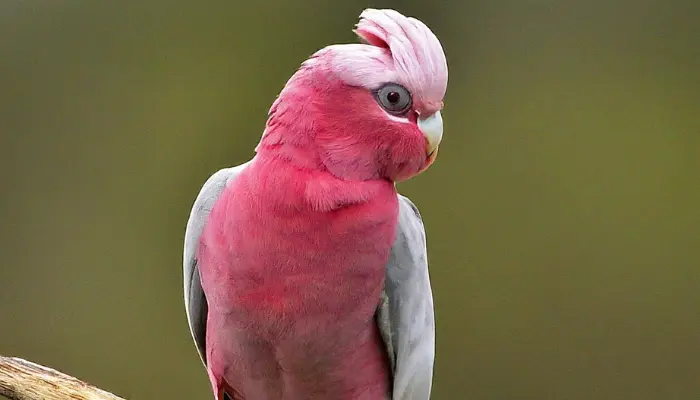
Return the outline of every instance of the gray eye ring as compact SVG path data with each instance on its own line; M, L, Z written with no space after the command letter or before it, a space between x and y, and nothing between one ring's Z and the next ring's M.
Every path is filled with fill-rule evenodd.
M402 85L395 83L386 83L378 89L374 91L374 95L379 105L390 114L395 115L404 115L411 109L412 103L412 97L410 92Z

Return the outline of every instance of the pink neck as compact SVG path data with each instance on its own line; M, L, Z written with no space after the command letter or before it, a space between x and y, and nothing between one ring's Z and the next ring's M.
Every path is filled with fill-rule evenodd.
M269 194L268 201L278 201L283 206L300 207L315 212L327 212L337 210L344 207L368 202L374 200L378 196L383 196L389 193L395 196L396 192L394 183L384 179L360 181L346 181L338 178L332 174L310 157L295 157L291 158L286 155L294 148L289 148L286 153L265 150L259 151L254 160L253 166L255 173L259 175L261 184L267 186L258 188L261 192ZM316 164L316 169L308 164Z
M313 76L313 71L302 67L290 80L271 107L263 136L255 150L261 156L268 158L277 158L288 161L292 165L305 169L320 170L325 170L317 149L313 140L313 131L318 128L314 123L320 113L311 100L321 90Z

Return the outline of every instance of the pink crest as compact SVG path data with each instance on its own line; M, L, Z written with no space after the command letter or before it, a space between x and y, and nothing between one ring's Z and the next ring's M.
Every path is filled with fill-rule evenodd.
M399 79L426 101L431 102L440 101L445 95L448 77L448 70L445 55L439 40L425 24L415 18L407 17L394 10L385 10L367 9L361 13L355 32L359 37L371 45L389 50Z

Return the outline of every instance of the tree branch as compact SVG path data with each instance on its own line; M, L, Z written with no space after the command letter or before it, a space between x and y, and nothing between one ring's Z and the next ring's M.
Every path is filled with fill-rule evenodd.
M4 357L0 356L0 394L12 400L63 400L67 399L76 400L124 400L124 399L86 383L78 379L55 370L18 358Z

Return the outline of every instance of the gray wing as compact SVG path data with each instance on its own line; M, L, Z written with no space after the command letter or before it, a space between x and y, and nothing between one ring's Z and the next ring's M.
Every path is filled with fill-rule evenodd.
M377 321L388 352L393 373L393 385L392 400L428 400L431 392L435 351L435 331L433 301L428 269L425 233L421 217L415 205L406 197L399 195L399 215L396 240L392 248L389 261L387 265L385 287L381 302L377 312Z
M206 336L206 324L208 307L204 293L201 285L196 256L200 238L214 204L229 182L238 175L248 163L233 167L219 170L206 181L195 201L188 221L185 234L183 264L184 280L184 298L187 317L191 334L193 338L202 361L206 364L205 340Z

